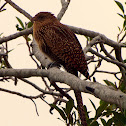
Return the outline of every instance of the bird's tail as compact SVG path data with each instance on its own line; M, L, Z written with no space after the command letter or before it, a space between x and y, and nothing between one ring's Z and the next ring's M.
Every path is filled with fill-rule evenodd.
M81 93L80 91L76 91L74 90L75 95L77 103L78 112L81 120L81 125L83 126L87 126L86 117L84 109L83 104Z
M88 79L90 80L90 77L88 71L84 71L82 74Z
M87 126L86 117L83 104L81 93L80 91L74 90L75 95L77 103L78 112L80 117L81 123L82 126ZM78 77L78 74L77 70L73 69L67 69L68 72L73 74ZM89 74L88 71L84 71L84 76L88 79L89 78ZM83 74L83 73L82 72L82 74Z

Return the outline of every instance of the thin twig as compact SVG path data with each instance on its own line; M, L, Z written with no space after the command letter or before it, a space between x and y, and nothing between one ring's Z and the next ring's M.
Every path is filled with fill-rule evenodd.
M55 87L56 91L58 91L64 96L68 99L72 99L70 95L69 95L60 88L59 88L55 82L51 82L51 84Z
M57 96L61 96L61 94L60 93L56 93L51 90L50 91L46 91L42 89L32 82L29 81L29 80L22 78L18 78L21 80L32 86L36 89L44 94L47 94Z
M32 18L33 17L24 10L17 5L13 2L10 0L4 0L8 3L19 12L29 19L30 21Z
M118 43L108 38L104 35L100 33L89 30L88 30L81 28L76 27L68 25L67 25L74 33L86 36L93 38L97 36L100 36L103 41L104 39L104 44L106 44L112 47L118 47L116 48L121 47L126 47L126 45L122 43Z
M117 60L111 55L110 56L110 52L109 54L102 43L100 43L101 51L103 51L106 56L113 60Z
M1 12L6 9L3 9L7 3L6 1L0 8L0 12ZM3 10L2 10L3 9Z
M26 35L32 34L32 30L34 29L31 28L27 28L29 29L26 29L22 31L16 33L5 37L0 38L0 44L1 44L8 41L15 39L21 36Z
M111 72L99 70L94 71L97 72L105 73L109 74L113 74L117 80L121 80L117 77L117 74L120 74L122 72Z
M92 46L99 43L103 43L103 41L102 41L100 36L97 36L93 38L90 42L91 43L88 43L86 47L84 49L84 53L86 54Z
M98 61L98 64L96 65L94 70L90 76L91 77L95 74L97 70L100 66L102 61L100 58Z
M29 75L30 76L35 76L36 73L36 76L45 76L52 80L56 82L61 82L61 84L64 83L70 86L72 89L77 90L83 92L89 93L94 95L102 100L107 101L105 102L113 103L119 105L123 108L126 108L126 94L125 94L122 92L112 89L109 88L109 87L96 82L90 82L82 80L81 80L73 75L69 73L58 70L60 69L53 68L48 69L50 70L38 70L40 69L35 70L31 70L29 71L28 69L23 72L24 71L18 70L14 70L14 69L9 71L7 70L0 70L0 77L1 75L5 76L5 74L9 76L11 76L15 75L14 73L15 71L16 75L20 76L20 74L28 77L28 71L30 72ZM92 92L85 87L90 87L88 88L93 89L93 92ZM35 96L35 98L33 97L31 97L35 99L40 96ZM11 73L13 70L13 74ZM42 93L41 96L43 95Z
M58 15L57 14L57 18L60 22L61 19L65 13L70 3L70 0L64 1L66 0L61 0L62 7Z
M7 93L14 94L18 96L20 96L24 98L31 99L35 99L39 98L44 94L40 94L36 96L28 96L21 93L15 91L11 91L6 89L0 88L0 91L6 92Z
M123 27L122 29L117 36L117 42L121 41L119 40L119 36L123 33L124 29Z
M98 55L96 56L100 57L108 62L110 62L117 65L124 67L126 70L126 65L123 63L116 60L113 60L106 57L98 53L92 49L90 49L89 52L91 52L93 54Z
M119 43L123 41L126 36L126 31L125 33L119 41Z
M37 106L33 99L30 100L34 103L36 112L39 117L38 109L37 111Z
M119 74L121 72L112 72L100 70L96 70L96 72L100 72L110 74Z
M33 57L30 46L28 40L28 35L25 35L26 44L28 48L29 54L32 60L36 63L38 69L39 68L40 69L41 68L37 62Z

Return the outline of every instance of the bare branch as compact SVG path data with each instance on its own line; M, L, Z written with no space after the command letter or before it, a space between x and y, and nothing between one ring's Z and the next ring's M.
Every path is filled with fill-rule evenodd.
M121 72L112 72L100 70L96 70L96 72L100 72L110 74L119 74Z
M126 36L126 31L125 33L121 39L120 38L119 43L123 41Z
M123 63L124 64L122 57L121 51L121 47L119 48L115 48L115 54L116 58L118 61ZM126 68L121 67L123 66L118 65L119 68L122 74L122 76L125 86L126 84L126 71L125 73L126 69Z
M0 8L0 12L1 12L6 9L3 9L7 3L7 2L3 4Z
M62 82L67 84L71 87L76 90L79 90L79 88L82 92L82 88L84 92L87 92L86 88L83 88L87 86L91 88L91 89L98 90L98 92L100 92L100 96L99 93L93 93L93 94L103 100L108 102L113 103L120 105L122 106L120 107L125 106L126 108L125 100L120 99L120 96L117 92L118 98L114 95L112 95L114 96L110 95L116 92L111 93L111 91L107 89L106 88L110 88L105 86L105 88L104 87L104 86L99 84L100 87L98 87L95 89L93 84L93 88L91 84L93 82L82 81L83 85L82 87L78 84L82 83L77 81L73 82L75 78L77 79L79 78L77 78L73 75L69 74L71 73L64 72L61 71L56 68L53 68L52 68L48 70L47 71L51 70L51 71L50 76L48 76L49 78L50 79L56 82ZM36 57L45 67L48 66L48 65L51 61L48 59L44 57L38 48L37 44L35 43L35 39L33 42L33 52ZM124 67L126 67L125 64L109 59L105 57L100 54L95 54L97 55L109 62L113 62L113 63L121 65ZM110 91L109 93L109 97L107 91ZM62 74L60 75L61 74L57 72L61 72ZM59 81L58 80L59 78L60 77L61 77ZM87 93L91 93L93 92L89 92ZM81 81L80 78L79 80ZM87 85L85 84L88 83ZM106 94L108 95L103 95ZM122 93L121 96L122 98ZM52 69L53 69L52 71L51 69ZM64 74L62 73L66 73ZM55 70L56 69L56 72ZM72 76L69 76L70 75ZM104 97L105 96L107 97Z
M57 19L60 20L61 20L61 19L65 13L70 3L70 0L64 1L66 0L61 0L62 7L58 15L57 14Z
M126 109L126 94L125 94L119 90L116 90L112 89L109 87L96 82L90 82L83 80L81 80L75 76L69 73L58 70L60 69L55 68L51 68L47 70L43 70L37 69L38 70L32 69L26 69L22 70L18 69L1 69L0 74L0 76L15 76L15 75L19 77L23 77L40 76L47 77L51 80L56 81L54 82L59 82L64 83L70 86L72 89L82 91L80 92L84 92L92 94L97 97L107 102L116 104L125 109Z
M29 54L31 58L35 63L37 66L37 68L41 69L39 68L41 68L37 62L33 57L33 56L30 45L28 41L28 35L25 35L26 43L26 44L28 48Z
M104 43L115 48L116 46L116 48L121 47L126 47L126 45L121 43L117 44L119 43L114 42L114 41L109 39L105 36L99 33L88 30L75 27L72 26L68 26L70 29L71 27L71 31L72 29L75 33L80 34L91 37L92 38L93 38L99 35L100 37L101 35L101 38L106 42ZM13 2L10 0L4 0L8 3L18 11L28 18L29 19L31 20L32 16L25 11ZM61 0L62 6L62 7L61 11L57 17L59 20L61 19L67 8L70 2L70 0L66 0L68 1L66 3L65 0ZM9 39L10 40L14 39L14 37L10 37ZM7 40L2 40L5 41L3 42L8 41L8 38ZM1 44L1 40L0 42Z
M51 84L55 87L56 91L58 91L64 96L68 99L72 99L70 95L69 95L60 88L59 88L55 82L51 82Z
M126 65L123 63L116 60L112 60L106 57L105 57L102 55L98 53L92 49L90 49L89 52L91 52L91 53L96 55L96 56L100 57L108 62L110 62L123 67L126 69Z
M86 36L93 38L97 36L99 36L103 39L101 40L104 40L104 43L112 47L126 47L126 45L121 43L118 43L108 38L104 35L97 32L96 32L89 30L84 29L72 26L68 26L74 33Z
M117 80L121 80L117 77L117 74L120 74L120 72L112 72L99 70L94 71L97 72L105 73L109 74L113 74Z
M100 36L97 36L93 38L88 45L84 48L84 52L85 54L89 51L92 46L98 43L101 43L102 41Z
M100 43L101 51L103 51L106 56L113 60L117 60L111 55L110 56L110 52L109 54L102 43Z
M36 112L39 117L38 109L37 111L37 106L33 99L30 100L34 103Z
M119 36L124 32L124 28L122 28L122 31L121 29L117 36L117 42L122 42L119 40Z
M21 36L26 35L32 34L32 28L27 28L29 29L26 29L22 31L16 33L8 36L6 37L0 38L0 44L3 44L1 43L6 42L17 38Z
M8 3L19 12L29 19L30 21L32 18L33 17L24 10L17 5L13 2L10 0L4 0Z
M0 92L1 91L8 93L13 94L20 96L24 98L31 99L36 99L42 97L40 96L44 94L42 94L35 96L28 96L18 92L12 91L6 89L0 88Z
M21 80L32 86L36 89L44 94L47 94L57 96L61 96L61 94L60 93L56 93L50 90L51 91L47 91L42 89L35 84L23 78L18 78Z
M95 74L97 70L100 66L102 61L100 58L97 62L99 63L96 65L94 70L90 76L91 77Z

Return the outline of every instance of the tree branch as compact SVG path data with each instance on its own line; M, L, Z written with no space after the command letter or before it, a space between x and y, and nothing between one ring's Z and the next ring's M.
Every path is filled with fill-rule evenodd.
M113 58L112 54L111 56L110 53L108 53L103 44L104 43L100 43L101 51L103 51L106 56L113 60L116 60L114 56Z
M32 34L32 30L34 30L32 28L28 28L24 30L16 33L8 36L6 37L0 38L0 44L1 44L8 41L15 39L21 36L26 35Z
M126 65L124 63L120 62L117 60L113 60L106 57L102 55L90 48L89 51L90 52L93 54L94 54L99 57L100 57L108 62L110 62L119 66L121 66L125 68L126 70Z
M86 36L93 38L97 36L99 36L103 39L101 40L104 40L104 43L112 47L126 47L126 45L122 43L118 43L108 38L104 35L100 33L89 30L87 30L85 29L72 26L68 26L74 33Z
M104 41L102 41L100 36L97 36L93 38L88 45L84 48L84 52L85 54L89 51L92 46L98 43L102 43Z
M33 17L24 10L17 5L13 2L10 0L4 0L8 3L19 12L29 19L30 21L32 18Z
M3 9L7 3L7 2L3 4L0 8L0 12L4 11L5 10L7 9Z
M3 91L7 93L14 94L20 96L24 98L31 99L35 99L39 98L44 94L42 94L35 96L28 96L18 92L12 91L6 89L0 88L0 91Z
M84 92L92 94L97 97L107 102L116 104L122 108L126 109L126 94L125 94L119 90L115 90L109 87L96 82L90 82L83 80L81 80L75 76L69 73L58 70L60 69L55 68L51 68L47 70L33 69L1 69L0 71L0 75L1 77L10 76L14 76L22 78L31 77L36 76L36 77L40 76L49 78L49 79L54 81L55 82L59 82L64 83L70 86L72 89L82 91L80 92Z
M61 19L65 13L70 3L70 0L64 1L66 0L61 0L62 7L58 15L57 14L57 19L60 20L61 20Z
M25 82L27 83L25 84L28 84L32 86L36 89L44 94L47 94L57 96L61 96L61 94L60 93L56 93L50 90L51 91L47 91L42 89L35 84L23 78L17 78Z

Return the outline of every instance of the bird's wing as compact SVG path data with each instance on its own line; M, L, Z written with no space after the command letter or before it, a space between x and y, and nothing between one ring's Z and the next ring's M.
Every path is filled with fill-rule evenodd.
M76 69L76 70L81 72L82 73L81 71L87 71L87 64L85 60L85 57L80 44L74 33L66 26L61 24L59 25L52 25L48 27L44 30L42 34L43 34L44 42L46 45L47 52L45 53L49 53L49 56L53 55L52 56L51 58L54 58L54 60L59 61L66 69L70 68L72 69Z

